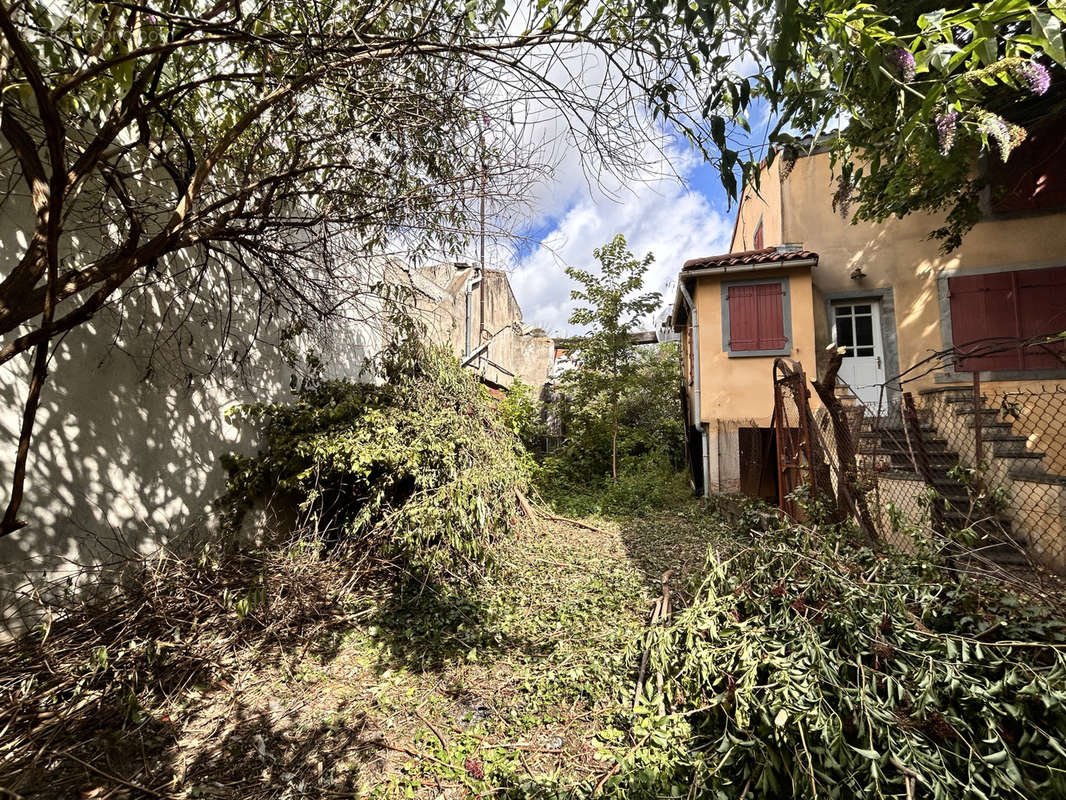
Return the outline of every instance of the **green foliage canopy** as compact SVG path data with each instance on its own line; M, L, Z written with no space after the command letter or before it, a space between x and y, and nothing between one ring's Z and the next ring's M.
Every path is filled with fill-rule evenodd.
M753 98L765 100L776 123L768 138L780 151L796 153L813 144L797 142L796 136L813 136L819 146L828 147L839 169L838 203L857 219L882 220L920 210L947 214L946 226L934 232L948 249L956 246L980 215L979 198L986 181L977 167L980 156L1004 161L1027 132L1066 111L1066 56L1062 32L1066 6L1060 1L994 0L990 2L935 2L928 0L853 3L848 0L758 0L738 6L728 0L699 0L695 3L649 0L651 13L676 15L692 34L689 69L714 78L706 105L723 182L732 196L737 196L736 169L744 180L757 184L760 155L730 145L729 125L746 125ZM739 15L750 32L725 55L717 48L721 20L740 27ZM723 70L733 69L732 81L723 86ZM732 113L716 111L724 101ZM766 156L768 164L777 154L772 148ZM838 133L821 136L839 125Z
M639 322L657 307L661 299L659 292L641 293L644 275L654 258L650 253L638 261L628 249L624 236L618 233L610 243L594 250L593 256L600 262L599 274L569 266L565 273L582 287L571 291L571 298L582 303L570 314L569 323L588 327L588 331L576 354L579 368L567 374L564 389L568 402L578 409L587 432L598 426L594 418L598 416L609 431L610 472L613 478L618 478L617 458L622 395L632 386L637 364L637 349L632 336Z

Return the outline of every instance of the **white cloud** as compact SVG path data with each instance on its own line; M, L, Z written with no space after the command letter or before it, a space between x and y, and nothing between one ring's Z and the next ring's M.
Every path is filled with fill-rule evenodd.
M645 290L663 292L665 304L671 301L677 274L684 260L727 251L733 220L715 209L704 195L686 185L678 178L662 178L624 188L615 200L597 190L594 194L585 188L535 250L513 266L511 283L527 323L541 326L552 333L572 333L576 331L567 321L573 307L570 297L572 285L563 270L570 265L597 269L591 252L620 233L626 237L630 250L639 257L650 251L656 258L645 277ZM694 160L674 155L674 166L683 177L696 167ZM574 182L564 180L563 186L572 193Z
M563 272L570 265L596 270L592 251L622 232L632 252L639 257L650 251L656 258L645 277L645 290L663 292L665 302L672 300L672 287L682 263L689 258L723 252L728 249L733 217L712 206L708 198L683 182L703 164L690 149L674 142L630 83L619 77L597 49L578 46L525 56L524 65L543 77L546 86L486 85L487 96L493 98L493 119L508 119L508 125L494 125L491 135L536 155L544 179L528 187L520 208L508 207L498 222L501 230L533 229L542 234L539 246L519 248L520 258L511 265L511 283L526 322L556 333L576 332L569 324L571 280ZM506 258L508 243L489 243L495 264ZM732 51L738 69L750 69L738 45ZM559 108L559 95L544 88L550 85L576 101Z

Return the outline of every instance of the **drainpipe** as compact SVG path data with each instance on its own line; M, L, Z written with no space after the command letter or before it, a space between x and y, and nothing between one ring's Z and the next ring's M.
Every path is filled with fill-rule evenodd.
M474 288L479 285L482 280L480 270L473 268L474 276L468 280L465 289L465 338L464 357L470 356L472 349L472 296Z
M702 374L700 370L699 329L698 313L692 297L683 280L679 280L679 289L686 303L690 310L689 343L693 357L693 395L695 411L696 426L701 435L702 457L702 495L707 498L710 494L709 461L709 442L706 427L701 418L700 386Z

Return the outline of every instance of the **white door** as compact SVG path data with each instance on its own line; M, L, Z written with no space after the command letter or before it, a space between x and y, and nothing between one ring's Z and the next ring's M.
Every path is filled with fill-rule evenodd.
M873 414L883 413L887 398L882 398L882 386L885 380L883 343L881 334L879 301L873 299L833 303L832 336L837 345L846 349L839 375L849 384L856 395Z

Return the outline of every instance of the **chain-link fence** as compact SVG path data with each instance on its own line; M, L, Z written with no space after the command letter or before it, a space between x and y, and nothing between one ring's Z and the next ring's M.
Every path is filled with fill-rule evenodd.
M805 450L805 482L836 506L837 515L854 517L866 534L907 550L930 540L966 561L1015 570L1049 571L1066 575L1066 384L1003 389L1004 384L983 386L975 373L971 383L907 391L909 382L894 381L893 401L875 409L865 406L831 367L825 378L813 384L822 403L813 414ZM782 395L780 376L775 368L775 416L803 416L795 392ZM779 485L794 492L796 480L784 474L779 430ZM794 516L802 513L785 496L781 507Z

